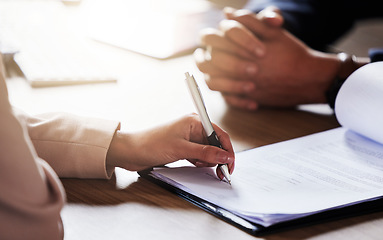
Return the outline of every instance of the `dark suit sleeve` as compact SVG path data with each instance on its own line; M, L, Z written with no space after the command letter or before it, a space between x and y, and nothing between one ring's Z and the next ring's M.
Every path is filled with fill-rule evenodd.
M303 0L252 0L244 7L255 12L258 12L268 6L273 5L281 9L285 22L285 28L312 48L319 50L325 50L327 46L337 40L351 29L357 20L369 18L383 17L383 11L381 11L383 5L383 1L379 0Z
M383 61L383 47L381 48L373 48L369 49L369 55L371 62L374 62Z

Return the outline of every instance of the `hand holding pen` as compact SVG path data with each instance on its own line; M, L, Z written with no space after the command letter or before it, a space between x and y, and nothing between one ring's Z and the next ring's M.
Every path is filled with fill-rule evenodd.
M202 124L207 136L208 141L210 145L223 149L224 149L221 144L217 135L213 127L209 117L198 86L193 76L191 77L189 73L185 73L187 85L192 96L193 100L198 112L201 119ZM225 178L231 185L231 180L230 175L233 171L234 165L229 167L227 164L219 164L217 170L217 174L220 179Z

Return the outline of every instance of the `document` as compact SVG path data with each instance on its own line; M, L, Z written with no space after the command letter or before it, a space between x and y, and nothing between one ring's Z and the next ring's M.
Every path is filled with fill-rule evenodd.
M356 132L357 132L378 142L383 143L383 75L382 77L383 62L376 62L364 66L356 71L346 80L337 96L335 104L335 111L337 118L341 125Z
M336 114L343 126L335 129L283 142L241 152L236 154L236 166L232 178L232 186L224 181L217 181L214 168L198 168L190 166L154 169L151 173L154 177L186 192L224 209L251 222L267 227L277 223L283 222L322 212L344 207L367 201L372 201L383 197L383 118L379 106L383 106L383 79L377 74L376 68L383 68L383 63L376 65L372 64L366 69L355 73L346 82L340 93L336 103Z

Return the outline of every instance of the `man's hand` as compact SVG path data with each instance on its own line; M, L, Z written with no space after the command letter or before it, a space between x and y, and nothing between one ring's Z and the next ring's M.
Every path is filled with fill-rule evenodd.
M326 102L325 93L340 64L335 55L320 53L309 48L304 44L281 27L283 19L275 8L268 8L256 15L245 10L231 11L226 14L229 19L221 22L219 30L206 30L202 35L202 42L206 48L196 50L195 57L199 69L205 73L205 80L210 89L220 91L228 103L233 106L250 110L256 110L260 105L284 107L307 103L315 103Z

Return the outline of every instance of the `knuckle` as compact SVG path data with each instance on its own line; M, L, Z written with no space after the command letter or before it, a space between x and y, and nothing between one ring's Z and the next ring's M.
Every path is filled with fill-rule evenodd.
M204 57L200 55L201 53L195 52L194 56L195 60L195 63L197 67L200 71L205 73L209 72L209 71L211 67L211 63L207 61L206 60Z
M207 46L213 46L217 44L217 42L222 41L223 37L220 35L216 33L209 33L211 34L206 34L201 37L200 40L202 45Z
M219 25L219 27L223 32L225 35L230 31L234 30L233 29L238 27L239 26L239 22L238 22L234 20L222 20Z
M185 116L184 119L185 122L191 125L198 121L198 114L194 112L193 113L189 113L191 114Z
M230 28L226 29L224 33L228 38L233 39L235 40L241 33L242 32L240 27L238 26L233 26Z
M206 77L208 78L205 78L206 85L207 85L210 90L216 90L216 86L214 78Z
M242 9L240 13L237 16L236 20L240 22L251 22L255 20L256 20L256 15L250 11L246 10L247 9Z
M245 63L241 61L238 61L233 64L233 67L238 77L243 78L247 76L247 70L248 72L247 68L248 68L247 64L245 64Z
M236 16L239 17L244 17L253 16L254 14L253 12L247 9L238 9L240 10L236 11Z

